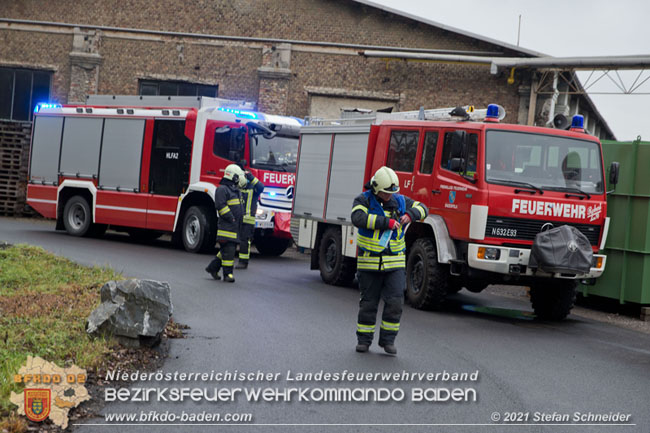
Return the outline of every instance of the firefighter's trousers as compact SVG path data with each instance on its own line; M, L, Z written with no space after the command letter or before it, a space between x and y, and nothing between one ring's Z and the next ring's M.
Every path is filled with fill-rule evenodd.
M360 299L357 328L358 343L370 345L373 339L378 308L380 300L384 301L379 337L379 345L393 344L399 330L406 280L404 268L386 272L357 271L360 291Z
M243 223L239 234L240 238L239 255L239 262L247 262L250 258L250 253L251 241L253 237L255 228L254 224Z
M220 247L219 251L216 256L220 261L221 266L223 269L223 273L224 277L229 274L233 274L234 260L238 243L236 242L227 242L219 241Z

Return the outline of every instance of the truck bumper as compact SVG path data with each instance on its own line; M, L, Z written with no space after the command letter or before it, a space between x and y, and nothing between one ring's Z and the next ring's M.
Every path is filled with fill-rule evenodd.
M256 230L263 230L265 234L280 238L291 238L290 226L291 216L290 212L277 211L260 206L258 206L257 210L255 226Z
M532 271L528 266L531 250L528 248L505 247L501 246L477 244L470 243L468 246L468 265L472 268L500 274L571 279L584 279L597 278L601 276L605 268L606 260L606 255L593 254L594 259L589 273L583 274L548 273L540 270ZM480 258L479 252L479 248L485 248L490 254L483 254L483 258Z

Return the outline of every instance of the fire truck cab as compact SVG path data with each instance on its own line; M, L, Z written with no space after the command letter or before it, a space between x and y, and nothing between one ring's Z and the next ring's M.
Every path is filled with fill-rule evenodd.
M65 229L74 236L98 235L104 232L108 226L141 238L155 238L170 232L174 242L193 252L209 250L215 245L217 215L213 197L227 165L237 163L249 170L266 185L257 211L254 243L262 254L280 255L291 244L289 222L300 122L297 118L267 115L254 111L250 104L213 98L178 97L94 96L84 105L63 106L55 104L39 104L34 120L27 201L40 215L57 220L57 229Z
M407 257L407 300L416 308L439 308L447 295L463 289L478 293L490 284L530 285L533 308L540 318L563 319L573 306L577 281L600 277L605 267L606 257L597 253L604 246L609 224L606 214L606 187L600 143L596 137L588 136L578 123L569 131L498 123L505 114L499 106L481 112L465 106L459 119L447 109L377 115L369 119L343 119L335 121L316 121L302 128L293 215L298 247L312 248L312 269L319 269L324 281L333 284L348 284L354 279L356 267L356 228L349 222L352 202L379 167L387 166L395 170L400 180L400 193L428 206L429 215L424 221L410 224L406 229ZM592 261L585 271L550 271L531 262L531 250L538 233L564 225L573 226L589 240L584 252ZM616 184L618 164L612 163L610 184Z

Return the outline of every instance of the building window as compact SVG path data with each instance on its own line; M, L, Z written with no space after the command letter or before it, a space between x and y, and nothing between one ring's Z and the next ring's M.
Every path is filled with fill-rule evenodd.
M197 96L218 97L218 85L208 85L184 82L180 81L165 81L139 80L139 95L172 96Z
M41 102L49 102L50 96L51 82L52 72L7 68L0 68L0 119L6 119L18 121L31 121L35 106Z

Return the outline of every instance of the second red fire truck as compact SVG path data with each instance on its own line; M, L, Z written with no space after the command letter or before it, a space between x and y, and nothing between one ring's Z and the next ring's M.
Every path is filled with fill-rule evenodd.
M27 203L43 216L57 220L57 229L64 229L74 236L98 235L109 226L141 238L153 238L171 232L173 241L192 252L209 250L215 245L216 217L213 196L226 166L234 162L253 172L265 185L257 211L254 243L261 254L280 255L291 244L290 217L299 133L302 121L291 117L267 115L254 111L250 105L220 99L200 97L91 96L86 105L63 106L55 104L40 104L36 110L33 129Z
M348 284L354 279L356 268L356 230L350 220L352 202L379 167L388 166L396 172L400 180L400 192L428 206L429 214L425 221L411 224L406 228L407 258L407 300L416 308L438 308L447 295L463 289L479 293L489 284L529 285L532 304L537 316L548 319L562 319L568 314L575 300L577 280L598 278L605 268L606 256L597 253L605 244L609 223L606 213L606 187L601 147L598 138L585 134L578 115L571 131L498 123L505 114L499 106L491 106L478 122L481 112L463 108L387 114L379 113L374 118L315 121L302 128L292 226L297 246L312 249L311 268L319 269L323 281L332 284ZM618 163L611 163L610 184L615 184L618 176Z

